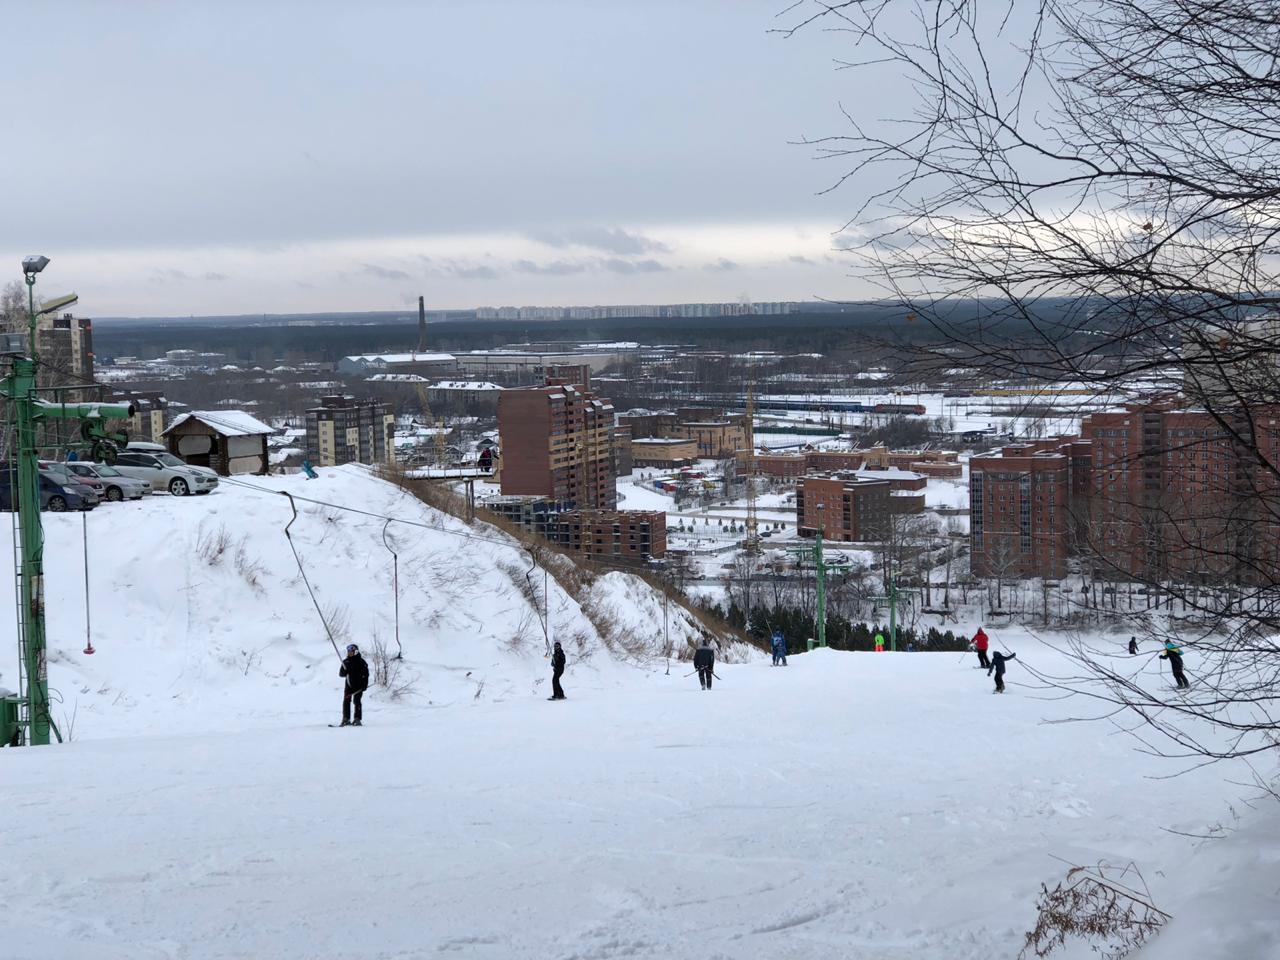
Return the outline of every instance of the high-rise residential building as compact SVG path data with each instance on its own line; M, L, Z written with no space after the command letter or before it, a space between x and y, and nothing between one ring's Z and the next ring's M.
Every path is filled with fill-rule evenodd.
M60 316L46 315L38 319L38 346L40 363L37 369L37 384L45 399L55 399L67 402L81 402L103 399L106 390L94 382L94 359L91 320L65 313ZM47 447L63 447L80 441L78 422L63 418L46 418L39 426L41 445Z
M1067 572L1067 559L1074 556L1098 573L1150 579L1227 579L1248 582L1280 576L1280 407L1259 407L1218 416L1168 400L1093 414L1083 420L1080 435L1015 444L970 460L970 522L971 570L977 575L1059 578Z
M1067 518L1070 501L1072 462L1069 437L1007 446L993 454L970 459L970 521L971 571L978 576L1022 577L1034 576L1059 578L1066 575L1066 562L1071 542L1071 529Z
M808 476L799 479L796 492L797 530L801 536L813 536L821 529L824 539L846 542L859 542L885 539L889 530L889 518L893 508L891 501L891 485L889 481L857 478Z
M308 459L315 466L329 466L352 462L370 464L392 462L394 458L394 417L385 403L373 400L360 400L348 395L329 395L321 398L320 405L306 410L306 446Z
M552 383L542 387L504 390L499 398L498 413L502 457L500 478L502 495L530 495L546 497L580 510L614 510L617 504L615 462L610 438L614 420L612 403L570 383Z

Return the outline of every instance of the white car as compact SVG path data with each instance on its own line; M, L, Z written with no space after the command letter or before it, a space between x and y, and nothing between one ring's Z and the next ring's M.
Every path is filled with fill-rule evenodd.
M185 496L192 493L205 494L213 490L218 484L217 475L211 470L190 466L168 453L155 454L126 449L119 454L114 466L121 474L148 482L152 490L166 491L175 496Z
M125 499L136 500L151 493L150 484L146 481L127 476L109 465L91 463L83 461L69 461L62 464L72 475L97 479L102 482L103 495L108 501L117 502Z

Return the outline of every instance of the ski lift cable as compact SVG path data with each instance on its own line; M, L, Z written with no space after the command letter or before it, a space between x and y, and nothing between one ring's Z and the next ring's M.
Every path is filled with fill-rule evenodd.
M328 622L319 604L291 535L289 527L297 520L298 515L293 495L282 491L289 499L292 512L292 517L284 529L284 533L293 553L303 581L306 586L313 604L329 639L339 660L343 659L342 655L334 638Z

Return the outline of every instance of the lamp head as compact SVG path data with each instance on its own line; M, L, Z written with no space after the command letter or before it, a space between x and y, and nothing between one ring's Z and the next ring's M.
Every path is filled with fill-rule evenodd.
M29 275L37 274L43 271L50 261L48 257L36 255L24 257L22 263L22 267L24 274Z

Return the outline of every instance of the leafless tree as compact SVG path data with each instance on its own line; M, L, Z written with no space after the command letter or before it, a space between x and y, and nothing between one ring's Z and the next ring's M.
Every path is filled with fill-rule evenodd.
M847 131L808 142L840 169L833 187L857 191L842 235L861 277L901 304L903 315L950 344L941 362L975 369L982 378L1080 385L1114 401L1161 396L1206 414L1209 428L1192 437L1146 434L1130 465L1142 475L1185 462L1205 480L1195 504L1147 494L1162 485L1136 482L1099 505L1081 533L1114 538L1092 543L1091 563L1166 591L1213 627L1188 645L1196 685L1175 707L1141 675L1081 643L1082 675L1058 681L1126 709L1194 755L1237 756L1273 748L1280 726L1280 376L1280 248L1280 0L1050 0L988 8L974 0L815 0L787 7L784 36L827 27L843 31L853 50L844 67L865 72L874 85L911 91L919 98L907 116L874 117L874 97L846 111ZM1217 586L1182 586L1207 577Z

